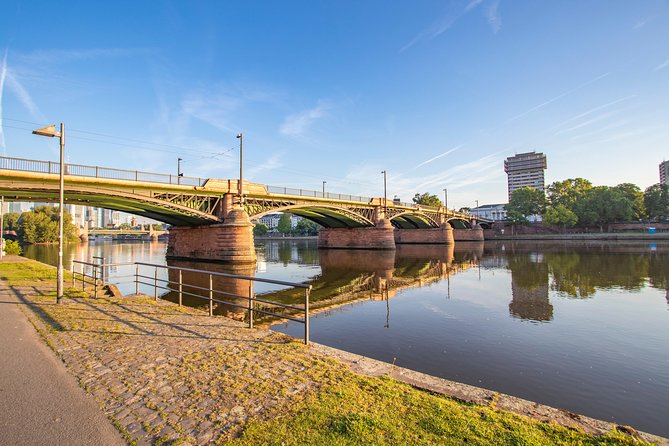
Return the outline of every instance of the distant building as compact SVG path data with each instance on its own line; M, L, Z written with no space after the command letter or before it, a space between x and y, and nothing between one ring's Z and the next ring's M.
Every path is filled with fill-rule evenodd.
M669 161L664 160L659 166L660 182L662 184L669 185Z
M508 177L508 195L510 199L513 192L518 189L524 187L530 187L543 192L545 187L544 176L544 171L547 167L547 163L546 156L542 153L538 153L534 152L521 153L506 159L504 163L504 169Z
M505 208L506 204L485 204L471 209L470 213L480 218L488 219L496 221L501 221L506 219L507 212Z
M276 229L283 214L281 213L271 213L273 214L268 214L259 218L258 221L266 226L271 230ZM290 214L286 214L290 217L291 228L295 228L297 224L303 218L301 217Z

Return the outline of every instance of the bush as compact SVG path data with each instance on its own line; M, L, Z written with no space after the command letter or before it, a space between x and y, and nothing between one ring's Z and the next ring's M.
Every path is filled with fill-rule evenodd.
M18 242L17 241L9 240L5 240L5 254L8 255L20 255L22 251L20 246Z

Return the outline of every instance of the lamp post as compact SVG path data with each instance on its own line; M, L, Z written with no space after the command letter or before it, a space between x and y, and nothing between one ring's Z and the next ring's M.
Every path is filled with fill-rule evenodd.
M3 260L4 254L5 256L4 249L4 196L1 196L0 199L0 261Z
M178 158L178 179L177 177L178 184L180 184L181 178L183 175L183 173L181 171L181 164L182 158Z
M444 193L444 198L445 198L444 202L444 206L446 210L446 212L448 211L447 196L447 188L445 188L443 189Z
M476 215L478 218L479 214L479 200L475 200L476 204Z
M243 135L240 131L236 136L239 140L240 158L239 164L240 166L239 183L238 187L239 201L241 207L243 204L243 185L242 187L243 181Z
M59 183L59 238L58 244L59 248L58 253L57 278L57 303L61 304L63 297L63 218L64 196L64 139L65 137L64 124L60 123L60 132L56 131L56 126L52 125L35 130L32 133L37 135L49 137L59 137L60 149L60 165L59 170L60 174Z
M385 169L384 171L380 172L383 174L384 182L384 218L386 217L387 213L387 173Z
M325 198L325 184L328 182L324 180L323 182L322 180L322 188L323 198Z

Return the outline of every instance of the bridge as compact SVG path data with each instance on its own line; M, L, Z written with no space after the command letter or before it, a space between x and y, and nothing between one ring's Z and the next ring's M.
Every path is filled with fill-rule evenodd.
M172 225L167 254L174 257L201 258L235 261L255 260L251 221L273 212L286 212L303 217L321 225L319 245L325 248L349 248L394 249L396 243L453 243L453 239L482 240L482 226L489 225L489 221L441 207L432 207L370 197L264 185L245 181L241 185L234 179L201 178L74 164L64 164L64 199L66 203L111 209L151 218ZM18 158L0 157L0 193L9 201L58 202L60 167L56 162Z

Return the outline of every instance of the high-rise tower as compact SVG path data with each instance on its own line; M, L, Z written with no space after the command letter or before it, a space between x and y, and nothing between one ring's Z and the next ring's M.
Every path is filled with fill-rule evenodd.
M506 159L504 163L504 169L508 176L508 195L510 200L512 192L523 187L530 187L543 192L544 190L544 171L547 167L546 156L542 153L538 153L534 152L521 153Z

